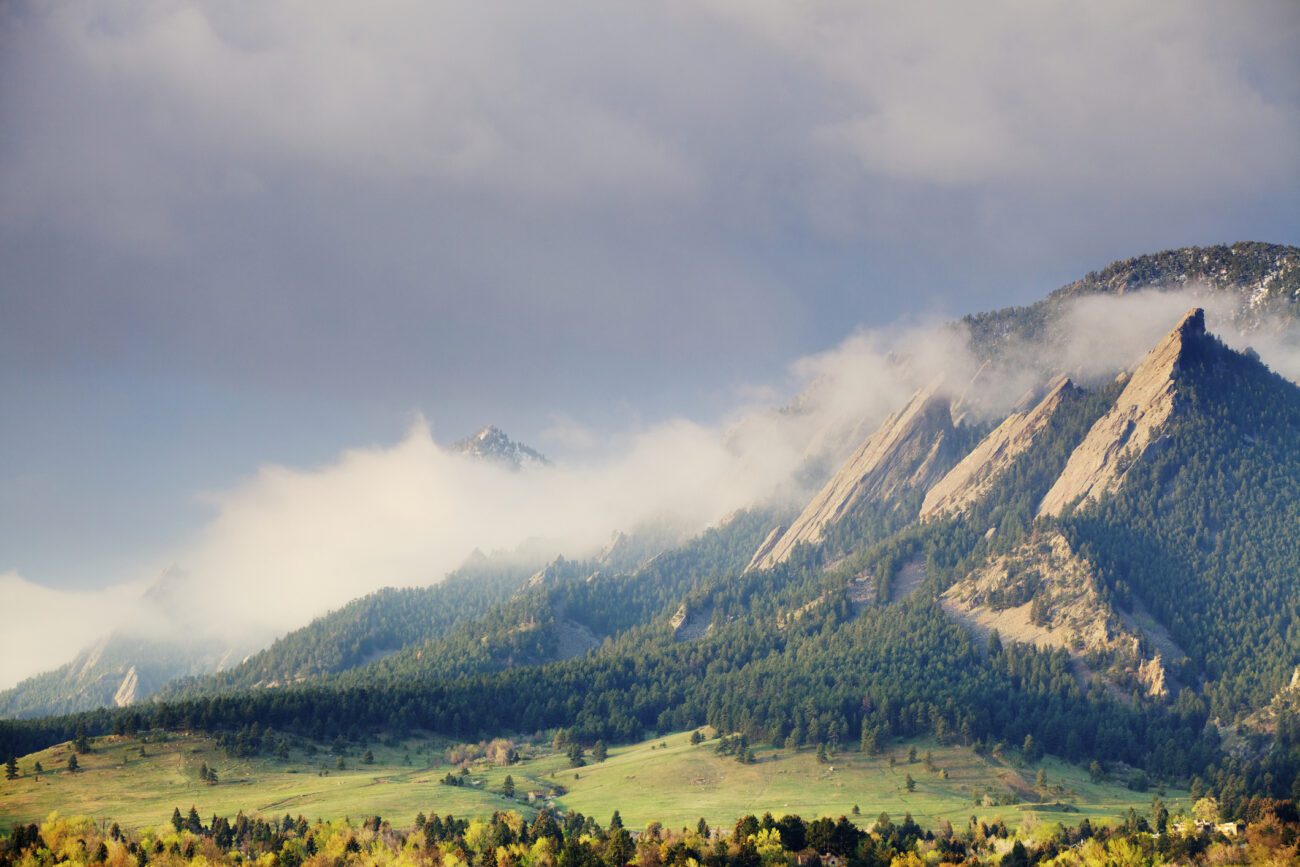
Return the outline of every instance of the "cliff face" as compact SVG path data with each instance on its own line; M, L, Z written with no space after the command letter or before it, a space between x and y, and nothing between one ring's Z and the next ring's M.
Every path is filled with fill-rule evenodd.
M1064 470L1040 504L1038 515L1059 516L1070 503L1078 502L1082 505L1095 501L1118 490L1128 469L1159 438L1161 430L1175 409L1178 373L1182 358L1192 344L1206 339L1203 311L1198 308L1188 312L1180 323L1150 352L1133 373L1113 407L1100 418L1072 454Z
M1017 458L1032 446L1038 434L1048 427L1060 406L1080 392L1068 378L1061 377L1051 386L1046 396L1029 410L1013 413L988 435L926 494L920 513L922 519L963 512L987 493L1001 474L1011 466Z
M881 427L865 440L805 508L789 528L776 539L765 541L748 569L767 569L785 561L798 544L821 542L826 528L847 516L858 506L866 502L881 502L904 491L929 488L944 475L954 458L954 429L948 399L937 394L937 384L920 391L900 410L889 417Z

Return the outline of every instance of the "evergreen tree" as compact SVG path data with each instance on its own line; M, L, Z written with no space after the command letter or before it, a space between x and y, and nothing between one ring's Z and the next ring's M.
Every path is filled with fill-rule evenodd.
M76 753L70 755L67 761L67 770L74 773L79 770L80 765Z
M905 787L908 792L914 792L916 787L916 782L909 772L905 779Z
M371 750L367 749L363 755L362 760L363 763L369 765L374 764L375 758Z
M176 832L180 832L184 825L184 821L178 807L175 807L170 821Z
M636 852L635 845L629 832L621 826L611 832L606 848L606 864L610 867L625 867L632 859Z
M502 791L503 796L507 798L513 798L516 792L515 783L512 776L508 774L503 782Z
M5 768L5 776L7 780L13 780L18 778L19 774L16 757L11 755L9 759L7 760Z
M603 740L597 740L593 748L592 755L593 761L598 763L606 760L608 753L606 745Z

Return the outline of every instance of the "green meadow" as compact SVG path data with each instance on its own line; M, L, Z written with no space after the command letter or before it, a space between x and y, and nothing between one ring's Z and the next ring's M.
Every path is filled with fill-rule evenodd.
M525 760L505 768L481 760L460 768L448 762L448 741L419 739L369 744L375 763L361 761L366 747L351 747L342 770L323 747L310 757L299 747L287 758L230 759L209 737L175 735L163 740L110 737L96 739L75 773L65 770L72 747L66 743L19 759L21 779L0 782L0 827L42 819L51 812L83 814L137 828L167 823L174 807L196 806L202 816L246 814L360 819L376 815L407 827L419 812L472 817L510 808L530 816L544 805L586 813L605 823L616 808L630 828L640 828L655 820L669 827L693 826L702 817L712 825L729 825L746 813L798 814L807 818L846 815L867 826L883 811L897 819L909 812L926 827L946 818L960 827L973 816L1017 826L1031 816L1042 822L1111 822L1122 818L1130 808L1146 814L1156 793L1133 791L1115 781L1092 782L1086 770L1050 759L1032 764L980 755L967 748L925 741L897 744L878 757L846 751L819 762L813 750L756 749L753 765L715 754L715 740L692 746L687 732L611 749L606 761L572 769L565 754L546 746L520 748ZM1187 792L1170 790L1162 796L1172 813L1187 808ZM204 763L217 772L215 786L198 779ZM507 773L514 779L515 797L501 793ZM450 787L439 781L450 772L465 784ZM1046 774L1046 788L1036 789L1038 770ZM46 771L37 779L32 769L38 760ZM917 760L910 763L907 751L917 748Z

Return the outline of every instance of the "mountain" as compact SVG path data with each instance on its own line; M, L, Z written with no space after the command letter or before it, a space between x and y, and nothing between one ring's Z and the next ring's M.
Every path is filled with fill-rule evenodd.
M935 383L923 389L863 442L846 462L830 479L787 529L766 539L749 564L749 569L768 569L784 562L799 545L814 545L822 541L826 528L843 519L864 504L889 502L907 492L926 489L943 476L959 456L949 399L939 393L939 384Z
M1063 473L1044 498L1039 510L1040 514L1059 516L1068 505L1078 502L1094 502L1118 489L1128 468L1137 462L1147 450L1157 444L1174 409L1179 369L1195 343L1206 339L1204 312L1198 308L1191 311L1147 356L1132 374L1114 405L1094 426L1072 455Z
M1030 449L1063 406L1080 398L1081 392L1067 377L1061 376L1053 383L1044 397L1030 409L1014 412L990 433L948 473L928 490L922 503L920 515L923 519L963 512L987 494L994 484L1016 461L1021 455Z
M371 664L402 649L429 641L451 630L457 623L480 616L521 588L538 564L537 552L522 551L490 556L479 553L436 585L412 588L384 588L319 617L311 623L277 639L273 644L224 670L192 672L196 676L177 678L160 690L160 698L199 694L223 694L246 689L274 688Z
M1284 322L1300 318L1300 247L1247 241L1228 245L1180 248L1118 261L1050 293L1046 298L1033 304L968 315L962 321L970 331L972 347L983 357L990 359L1009 346L1026 341L1050 343L1059 337L1062 315L1072 302L1089 296L1120 296L1139 292L1188 289L1231 300L1233 321L1246 332L1263 327L1275 320Z
M104 707L127 707L151 695L174 678L218 669L229 661L231 650L219 642L165 642L115 633L82 650L73 660L57 669L27 679L0 694L0 718L26 718L68 713Z
M618 538L601 558L554 558L503 578L462 606L449 604L455 591L386 591L327 617L228 674L188 681L161 701L78 716L0 724L0 750L26 751L88 728L192 725L227 734L256 726L326 738L419 730L468 741L561 728L579 743L626 740L705 725L769 744L872 749L921 734L986 750L1014 745L1186 786L1195 776L1232 815L1251 793L1285 797L1300 776L1300 709L1288 689L1300 657L1300 387L1216 339L1198 308L1168 323L1168 331L1132 369L1086 383L1044 376L1013 409L995 418L935 381L868 432L793 519L779 506L748 509L683 542L665 540L662 552ZM1139 288L1151 272L1136 260L1088 285ZM1173 268L1187 256L1153 256ZM1226 751L1225 734L1246 747Z
M163 571L143 595L142 603L149 616L167 624L155 630L142 623L128 630L118 630L82 649L71 661L58 668L27 679L0 693L0 717L35 717L107 707L125 707L146 699L175 678L216 671L252 649L238 642L184 634L176 625L185 621L188 574L174 566Z
M540 453L526 445L511 440L503 431L492 425L488 425L472 436L456 442L450 448L456 452L492 462L516 471L538 466L548 466L551 462Z

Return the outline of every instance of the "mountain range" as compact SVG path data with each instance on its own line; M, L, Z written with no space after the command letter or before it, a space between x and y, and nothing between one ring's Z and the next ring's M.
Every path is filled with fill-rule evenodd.
M1267 367L1253 351L1229 348L1199 305L1177 316L1138 362L1103 378L1079 376L1048 356L1010 412L973 412L969 370L930 381L860 441L803 503L758 502L683 542L630 531L599 555L574 559L536 551L530 556L476 558L446 580L426 588L381 591L331 613L222 672L160 682L157 699L115 710L0 724L0 745L23 753L83 727L93 729L193 726L224 732L255 724L320 736L370 730L430 730L468 739L563 727L577 740L624 740L706 724L778 743L876 745L923 732L979 746L1026 742L1073 761L1096 759L1132 766L1163 780L1199 778L1224 800L1255 792L1286 796L1300 780L1300 740L1290 691L1300 652L1300 387ZM1116 263L1031 305L964 319L972 351L995 368L1017 362L1008 347L1065 339L1071 300L1196 286L1237 332L1288 329L1300 315L1300 249L1252 243L1172 251ZM524 469L545 459L489 427L460 448Z

